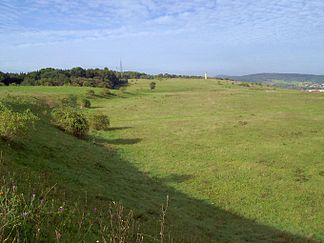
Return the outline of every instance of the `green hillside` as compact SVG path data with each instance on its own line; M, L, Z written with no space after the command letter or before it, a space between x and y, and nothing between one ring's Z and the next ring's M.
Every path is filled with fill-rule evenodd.
M320 83L324 83L324 75L303 74L285 73L261 73L257 74L253 74L240 76L230 76L229 78L236 80L248 82L266 82L270 83L275 80L281 80L287 82L287 84L297 82L305 82Z
M50 108L56 100L68 94L84 96L89 88L63 87L0 87L0 96L20 96L27 100L26 105L42 118L28 138L15 143L0 140L2 175L13 177L22 191L28 192L56 185L54 196L68 203L76 202L89 208L100 208L112 201L120 202L129 209L134 210L134 216L142 225L142 230L152 237L145 238L145 242L159 241L161 206L169 195L169 206L166 218L166 241L172 238L177 242L289 242L324 241L323 202L324 170L323 166L324 124L324 95L276 89L255 85L244 87L235 83L217 80L172 79L156 81L156 90L149 91L150 80L132 80L126 90L111 91L115 94L108 97L100 96L101 88L92 88L97 94L91 98L92 108L83 111L88 114L100 111L110 116L111 124L109 131L91 132L88 138L81 140L69 135L50 124Z

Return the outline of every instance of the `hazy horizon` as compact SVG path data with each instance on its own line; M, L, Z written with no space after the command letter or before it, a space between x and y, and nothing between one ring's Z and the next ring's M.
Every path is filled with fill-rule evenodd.
M278 0L274 1L232 0L209 1L205 0L179 1L129 0L115 1L92 0L88 1L80 0L71 1L59 0L1 0L0 5L0 13L3 17L0 23L0 70L7 72L24 72L49 67L65 69L78 66L86 68L107 67L114 70L118 68L120 58L122 58L125 70L131 70L154 74L165 73L200 75L207 71L210 76L225 75L242 75L258 73L288 73L319 74L323 73L324 55L324 2L319 0Z
M238 76L236 77L244 76L262 74L287 74L308 75L316 75L323 76L324 74L316 73L307 73L287 72L259 72L257 73L246 73L231 75L233 74L217 74L215 75L207 73L208 77L233 77ZM76 67L80 67L84 69L91 69L100 68L98 69L108 68L111 70L120 72L119 67L114 68L104 67L103 66L99 67L92 67L72 66L64 68L60 67L42 67L37 69L25 70L21 71L21 70L16 71L14 70L9 71L3 70L0 69L0 72L15 73L26 73L34 71L37 71L44 68L53 68L57 69L66 70ZM204 77L205 73L181 73L155 72L148 72L141 70L122 70L125 72L130 72L132 71L144 73L151 75L165 74L165 73L177 75L188 75L199 76Z

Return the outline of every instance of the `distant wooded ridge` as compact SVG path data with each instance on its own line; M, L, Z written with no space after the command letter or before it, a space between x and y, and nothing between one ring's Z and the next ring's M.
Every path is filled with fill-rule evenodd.
M259 74L254 74L239 76L220 76L220 78L224 78L241 81L250 82L271 82L275 80L280 80L288 82L305 82L320 83L324 83L324 75L303 74L293 73L257 73Z
M133 71L120 72L111 70L107 68L101 69L97 68L93 69L85 69L80 67L76 67L71 69L64 69L46 68L35 71L24 73L5 73L0 71L0 85L33 85L58 86L69 85L78 86L97 87L116 88L127 84L127 79L143 79L166 78L203 78L200 76L178 75L165 73L163 74L154 75Z
M71 69L67 69L45 68L35 71L23 73L5 73L0 71L0 85L32 85L57 86L68 85L79 86L96 87L117 88L126 84L128 79L149 79L172 78L203 78L202 76L192 75L183 75L169 74L167 73L154 75L141 72L133 71L118 72L107 68L99 69L100 68L86 69L80 67L76 67ZM254 74L238 76L233 76L221 75L217 78L223 79L227 79L247 82L270 83L277 81L283 81L288 83L299 82L324 83L324 75L303 74L293 73L257 73L259 74Z

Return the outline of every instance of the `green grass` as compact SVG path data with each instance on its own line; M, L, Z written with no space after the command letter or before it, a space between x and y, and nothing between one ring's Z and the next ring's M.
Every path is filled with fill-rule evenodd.
M104 204L111 200L120 201L126 206L135 210L136 217L142 221L146 230L155 234L160 230L157 221L161 205L165 201L166 195L170 195L170 206L167 217L168 229L175 238L190 241L252 241L256 242L291 241L304 242L308 237L324 242L323 207L324 170L323 166L324 126L324 95L254 86L249 88L223 81L211 80L192 80L177 79L158 81L155 91L149 91L150 80L133 80L125 92L111 98L96 97L91 100L93 107L89 112L99 110L109 115L112 127L111 131L92 133L95 143L78 140L43 122L30 138L18 144L9 145L0 142L0 148L3 152L7 171L14 171L23 183L27 177L32 184L36 177L46 184L58 183L68 201L86 197L92 205ZM86 89L70 87L0 87L0 94L27 94L31 96L53 96L70 94L85 95Z
M293 81L277 80L271 80L271 83L278 86L284 87L287 86L285 87L289 86L293 86L297 87L302 88L304 84L304 82L298 81Z
M67 86L61 87L37 86L1 86L1 92L4 92L16 94L28 94L26 95L35 94L56 95L77 94L85 94L86 90L90 90L91 89L95 91L101 90L98 88L87 88L79 87Z

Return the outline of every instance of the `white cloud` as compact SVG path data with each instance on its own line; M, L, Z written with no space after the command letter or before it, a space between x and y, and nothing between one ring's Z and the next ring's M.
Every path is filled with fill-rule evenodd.
M275 0L271 1L265 0L213 0L192 0L188 1L174 0L109 0L25 0L23 5L19 0L2 0L0 4L0 13L3 17L0 26L0 38L2 43L20 45L36 44L83 39L92 39L113 38L117 36L129 36L141 34L176 33L182 32L195 33L202 33L207 36L225 38L228 43L237 43L259 41L265 41L269 39L306 38L311 35L322 35L324 30L324 0Z

